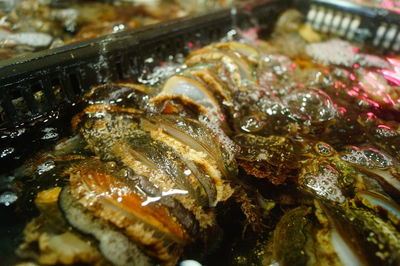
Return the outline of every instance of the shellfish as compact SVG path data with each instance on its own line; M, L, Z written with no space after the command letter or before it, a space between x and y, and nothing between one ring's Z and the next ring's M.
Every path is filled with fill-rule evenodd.
M267 263L313 265L326 264L399 264L399 193L398 122L392 121L369 106L347 105L352 99L345 87L355 83L349 71L337 66L324 66L297 52L289 55L271 54L273 44L244 41L212 44L189 54L181 71L162 81L157 90L140 85L120 83L97 86L83 97L84 110L71 120L75 137L66 141L74 143L79 151L51 151L49 157L60 166L48 170L64 181L53 201L59 203L58 216L65 225L56 233L38 217L32 223L40 229L26 228L26 244L21 247L21 255L34 243L39 243L40 236L29 242L29 234L55 235L58 239L66 236L90 242L83 250L96 250L90 262L79 260L81 253L74 253L73 262L124 265L175 264L189 246L198 245L204 248L218 238L217 208L231 200L239 203L247 223L238 230L245 234L248 223L253 231L266 239L262 260ZM41 258L45 250L38 250L31 258ZM59 256L54 263L64 263L65 257ZM43 216L47 214L38 204ZM299 33L289 31L288 36ZM30 170L35 172L38 164Z

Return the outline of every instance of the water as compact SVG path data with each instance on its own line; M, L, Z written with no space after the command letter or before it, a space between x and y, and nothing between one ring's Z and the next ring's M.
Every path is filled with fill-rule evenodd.
M238 24L237 23L237 12L238 12L236 7L232 7L230 11L232 22L231 26L233 29L237 28Z
M335 202L342 203L345 201L345 197L342 192L339 186L339 181L340 175L338 171L330 165L320 166L317 173L314 175L310 174L305 176L303 181L306 187L315 193L315 194L324 198Z
M385 168L393 166L393 158L381 151L377 149L373 148L360 148L353 146L346 150L341 156L342 159L346 161L356 165L365 166L369 168Z
M0 204L2 204L7 207L14 203L18 198L18 197L15 193L10 191L7 191L0 194Z
M254 116L250 116L243 118L241 121L241 126L240 128L245 132L251 133L255 133L263 129L264 127L267 123L258 117Z
M331 99L326 93L321 90L311 89L313 88L307 88L293 91L290 95L287 96L282 99L283 103L289 108L294 115L297 115L299 120L306 120L314 122L322 122L331 120L338 116L338 112L333 103Z
M112 35L107 35L107 37L100 41L99 46L99 50L98 48L99 54L98 61L92 65L93 68L97 74L97 79L99 84L100 83L111 82L111 79L112 75L108 69L109 69L109 62L108 47L109 45L115 37Z
M138 81L143 84L150 86L154 86L159 85L169 77L175 74L178 74L187 67L182 65L184 58L183 54L178 54L174 56L170 55L166 62L160 62L158 66L154 66L154 58L149 58L145 59L143 69L141 73L138 78Z
M42 130L43 134L41 138L43 139L41 140L57 140L59 137L59 135L56 128L51 127L47 127Z
M54 161L47 161L43 163L38 166L37 165L36 172L39 175L41 175L55 168L56 166Z
M0 153L0 158L3 158L13 154L15 150L16 149L12 147L8 147L3 149L2 149Z

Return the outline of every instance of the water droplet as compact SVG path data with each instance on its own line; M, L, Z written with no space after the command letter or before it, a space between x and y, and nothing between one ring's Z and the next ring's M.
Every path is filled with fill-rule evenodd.
M48 127L49 128L45 128L41 131L45 134L41 137L41 139L46 140L57 139L59 135L56 128Z
M106 167L111 168L109 169L114 169L116 166L116 162L112 161L108 161L107 163L106 161Z
M39 175L41 175L51 170L56 166L54 161L47 161L39 165L36 169L36 173Z
M0 158L3 158L10 155L14 153L15 149L13 147L9 147L4 149L0 152Z
M3 192L0 196L0 204L2 204L6 206L8 206L15 202L18 198L16 194L10 191L5 191L7 192Z

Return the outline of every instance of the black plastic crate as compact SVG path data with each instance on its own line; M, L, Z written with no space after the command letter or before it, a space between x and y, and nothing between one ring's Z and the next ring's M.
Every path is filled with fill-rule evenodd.
M338 0L311 0L313 1L295 0L295 7L304 13L307 21L311 24L313 28L321 32L333 34L345 39L373 46L385 52L400 52L400 15L392 11L386 9L369 6L361 6L350 1Z
M185 52L185 45L189 42L199 42L203 45L217 40L226 35L229 30L235 27L244 28L254 26L254 20L261 25L270 27L278 14L288 6L289 1L263 1L256 4L226 9L195 17L177 20L136 30L126 31L63 47L35 53L9 60L0 61L0 75L1 105L5 114L0 123L2 128L8 128L31 122L35 120L62 102L72 102L92 85L108 81L126 78L135 78L142 67L146 58L152 57L162 61L166 56ZM20 113L16 101L23 101L27 111ZM55 85L61 90L61 96L56 102L54 90ZM43 93L44 99L38 102L34 94Z

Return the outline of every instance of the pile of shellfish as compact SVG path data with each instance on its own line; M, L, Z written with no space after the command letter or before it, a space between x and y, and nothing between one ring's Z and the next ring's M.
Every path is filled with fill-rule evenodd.
M218 245L240 245L250 230L255 236L254 247L225 258L228 265L397 265L400 261L400 165L399 96L400 58L371 55L365 49L343 41L330 39L313 31L309 26L299 23L297 15L290 12L279 21L270 40L246 39L216 43L192 51L172 75L162 78L153 86L131 83L110 83L96 86L81 99L82 111L71 120L73 135L31 159L24 167L24 175L41 183L43 190L34 195L34 203L40 214L25 226L23 242L16 251L22 259L40 264L146 265L176 265L180 259L196 255L201 259L220 250ZM242 212L241 227L233 239L224 230L226 219L220 217L230 212L222 209L235 204Z
M182 17L189 16L233 5L236 1L215 0L202 1L158 0L149 1L137 0L63 0L1 0L0 5L0 60L6 59L21 55L52 48L60 47L65 45L95 38L108 34L129 30Z

